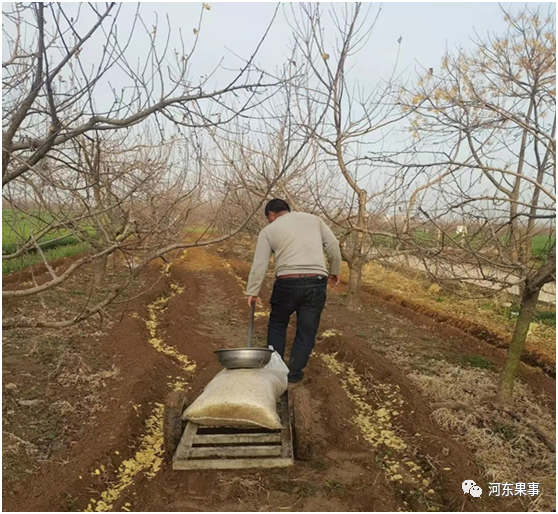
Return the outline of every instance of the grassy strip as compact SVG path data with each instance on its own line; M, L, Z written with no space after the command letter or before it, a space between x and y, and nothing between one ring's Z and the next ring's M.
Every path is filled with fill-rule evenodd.
M37 234L53 221L53 217L47 213L41 213L41 220L32 216L32 215L10 209L2 209L2 252L4 255L14 253L24 244L30 239L32 234ZM49 230L39 241L42 250L49 250L61 246L78 244L81 240L68 229L63 228ZM89 224L83 224L81 228L92 238L95 238L96 230ZM33 252L34 248L30 248L28 252Z
M84 252L91 247L85 243L73 243L60 246L44 251L45 256L48 262L58 259L75 255ZM15 271L21 270L29 266L43 262L42 257L35 252L33 253L29 253L17 258L8 260L2 262L2 274L11 273Z
M556 236L534 236L531 241L532 252L534 256L543 259L547 259L549 256L551 248L556 244Z
M371 286L379 291L411 303L427 311L437 313L462 322L464 330L469 323L485 327L494 334L500 334L504 340L511 337L519 309L517 298L510 295L502 294L492 298L465 298L459 294L466 291L459 291L455 294L442 288L417 271L398 269L394 267L385 267L377 263L368 263L363 273L363 284ZM556 360L556 307L539 303L527 337L526 350L536 356L542 362L554 369ZM460 284L464 289L469 288L468 284ZM348 270L343 274L348 278Z
M79 238L73 235L69 235L60 239L43 241L40 245L48 262L53 260L72 256L83 252L91 248L87 243L81 242ZM17 258L3 261L2 266L2 273L6 274L21 270L29 266L43 262L42 257L32 249L23 255ZM202 227L198 227L184 231L188 234L202 234L203 232L212 233L216 232L216 229L210 228L208 230ZM3 243L2 250L4 254L13 253L18 249L19 245L12 243Z
M58 236L51 239L41 240L41 243L39 245L43 251L49 250L60 247L70 245L75 245L81 242L79 238L73 235L69 235L62 237ZM3 255L11 254L16 252L20 247L21 245L11 242L2 245L2 251ZM35 252L35 250L32 246L26 253L31 253Z
M553 235L536 235L531 238L531 250L534 257L540 260L548 259L551 249L555 244L557 238ZM448 247L458 247L466 239L469 245L480 247L487 243L479 236L474 236L461 237L455 233L451 233L449 241L446 237L445 245ZM417 242L424 245L435 247L439 245L436 234L419 228L412 233ZM385 236L371 236L375 246L381 247L392 248L399 242L395 239ZM502 236L499 241L504 245L508 241L508 237Z

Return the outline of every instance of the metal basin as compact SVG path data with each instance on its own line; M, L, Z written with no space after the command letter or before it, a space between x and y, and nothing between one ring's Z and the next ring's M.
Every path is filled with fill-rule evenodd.
M273 350L266 348L255 348L243 348L223 349L215 351L222 366L228 369L251 368L262 368L270 361Z

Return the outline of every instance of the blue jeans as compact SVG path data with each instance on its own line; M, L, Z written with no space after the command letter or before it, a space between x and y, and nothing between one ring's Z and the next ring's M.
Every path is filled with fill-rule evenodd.
M270 301L271 307L268 329L267 342L284 358L287 328L291 315L296 311L297 317L296 334L288 363L291 378L297 378L302 376L302 371L307 364L314 345L322 311L325 304L327 292L327 276L277 279L274 284Z

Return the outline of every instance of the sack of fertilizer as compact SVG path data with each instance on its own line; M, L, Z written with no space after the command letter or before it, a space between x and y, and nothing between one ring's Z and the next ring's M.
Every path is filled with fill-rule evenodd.
M257 369L225 369L218 373L206 387L201 395L184 411L183 418L203 426L258 427L273 429L281 429L281 422L276 409L276 403L279 397L287 390L288 384L287 380L288 368L277 352L273 352L270 361L265 367Z

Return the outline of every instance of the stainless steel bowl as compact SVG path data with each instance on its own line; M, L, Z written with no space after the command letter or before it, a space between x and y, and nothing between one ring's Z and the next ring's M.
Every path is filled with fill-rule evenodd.
M273 350L266 348L243 348L223 349L215 351L222 366L228 369L251 368L262 368L270 361Z

